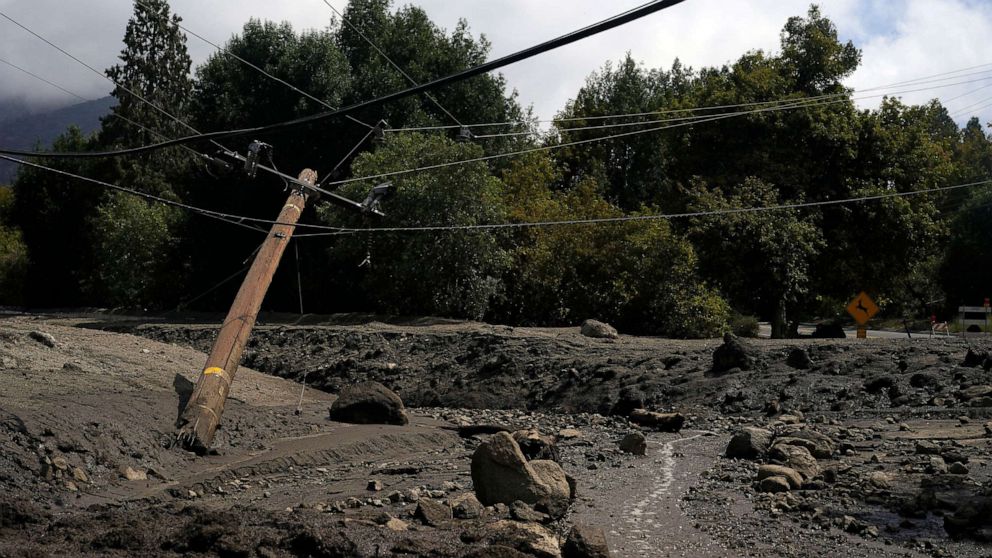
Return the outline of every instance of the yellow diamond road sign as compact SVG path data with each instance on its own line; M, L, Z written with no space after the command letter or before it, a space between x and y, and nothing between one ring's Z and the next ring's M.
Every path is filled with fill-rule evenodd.
M861 292L847 307L847 311L855 320L859 324L864 325L874 316L879 312L879 308L869 296L865 292Z

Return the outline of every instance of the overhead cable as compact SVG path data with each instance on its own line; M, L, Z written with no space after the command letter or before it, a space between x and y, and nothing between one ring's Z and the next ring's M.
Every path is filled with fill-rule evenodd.
M425 83L373 99L359 102L335 110L268 125L246 128L202 133L134 148L102 152L66 153L13 153L25 156L41 156L48 157L71 156L80 158L131 155L162 149L176 145L211 139L261 134L295 127L331 118L344 116L359 110L373 107L471 78L545 53L626 24L682 3L687 0L655 0L579 30L480 65ZM10 150L0 150L0 153L8 153Z
M415 80L395 62L361 30L351 22L327 0L322 0L333 12L339 16L344 23L354 31L372 48L395 69L409 82L414 86L421 85ZM430 93L424 92L425 97L429 100L456 123L459 127L465 126Z
M253 69L264 76L281 84L298 93L303 96L316 102L328 109L335 110L335 107L290 83L266 71L260 67L245 59L231 52L226 48L215 43L186 27L179 22L175 22L176 26L191 35L211 46L223 54L232 58ZM368 128L372 128L372 126L353 117L347 116L350 120ZM153 8L149 6L141 0L133 0L150 12L154 12Z
M804 99L798 99L789 104L737 112L697 117L682 122L622 133L556 144L551 144L509 152L478 157L371 175L329 182L328 185L338 185L369 180L375 180L426 171L479 162L483 162L533 153L551 151L564 148L661 131L665 130L755 114L774 112L845 103L851 100L860 100L887 96L883 94L847 99L849 98L808 102ZM931 87L915 90L899 91L899 93L906 93L932 89L936 87Z
M898 192L898 191L833 200L816 201L741 208L730 208L702 211L665 214L627 215L614 217L549 221L500 223L492 224L363 228L339 228L334 234L429 232L470 231L567 226L633 222L642 222L732 215L839 205L944 192L992 184L992 179L971 183ZM300 235L305 237L328 236L318 233Z

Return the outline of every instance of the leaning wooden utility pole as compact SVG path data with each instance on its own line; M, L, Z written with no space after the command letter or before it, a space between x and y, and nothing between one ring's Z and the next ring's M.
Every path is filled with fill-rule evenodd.
M307 201L307 194L300 187L294 189L288 198L268 236L259 250L249 271L246 276L223 324L192 394L178 422L178 440L184 447L201 452L209 448L220 421L231 386L240 363L243 351L255 322L262 302ZM313 170L307 169L299 174L299 182L313 186L317 175Z

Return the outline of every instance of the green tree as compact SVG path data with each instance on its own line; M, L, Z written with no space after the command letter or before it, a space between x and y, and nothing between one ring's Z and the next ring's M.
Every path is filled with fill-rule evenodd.
M152 203L127 193L114 192L98 208L90 223L94 242L93 246L96 268L89 287L99 299L109 305L161 310L174 293L176 278L183 276L170 255L177 241L171 231L180 217L179 210L165 205Z
M688 228L689 236L701 255L701 266L705 275L713 279L739 312L752 313L771 319L773 338L786 337L788 311L795 308L801 296L806 294L810 281L810 264L822 246L821 230L796 208L761 212L741 212L693 218ZM781 199L777 188L757 179L748 179L729 195L717 190L708 190L702 183L693 188L690 210L701 212L733 210L780 205Z
M510 260L496 232L484 230L456 230L449 231L402 233L369 233L340 238L330 251L336 267L357 269L368 255L369 263L361 267L361 277L339 287L353 293L358 287L378 311L405 314L435 315L479 319L485 316L499 290L501 278ZM321 213L326 223L353 227L386 226L459 226L501 222L505 219L506 209L503 202L503 187L483 163L473 163L455 167L405 175L392 179L397 193L384 208L389 215L379 222L331 207L324 209ZM355 176L369 175L479 156L482 150L473 144L461 144L437 135L404 134L392 136L374 152L364 154L355 161ZM342 194L352 198L363 198L372 184L364 180L342 187Z
M992 259L992 187L987 186L976 189L951 221L950 241L941 266L941 281L947 295L947 308L953 309L960 305L979 305L984 298L992 295L992 268L989 264Z
M588 318L605 320L628 332L672 335L679 337L706 337L720 333L726 328L728 313L727 304L698 278L696 254L687 240L674 234L666 220L647 220L638 222L524 228L513 240L514 271L506 276L506 292L498 315L511 322L538 325L574 324ZM556 171L546 157L535 156L514 162L504 174L512 220L519 222L618 218L623 212L603 199L596 183L588 178L567 192L555 192L552 188L557 180Z
M93 252L87 232L88 220L105 194L100 187L34 168L21 167L13 184L14 202L11 214L12 220L20 229L31 256L25 278L25 304L41 308L64 307L99 303L87 297L80 287L93 269ZM112 176L112 163L105 160L52 159L40 161L46 166L88 176ZM50 148L54 151L91 151L97 145L94 140L83 136L74 126L55 140Z
M11 212L13 205L13 190L6 186L0 186L0 305L19 305L23 303L24 280L28 262L27 248L24 242L20 231L17 227L12 225Z

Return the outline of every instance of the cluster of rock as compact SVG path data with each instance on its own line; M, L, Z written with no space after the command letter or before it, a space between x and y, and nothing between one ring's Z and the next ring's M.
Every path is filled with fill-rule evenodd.
M596 528L575 525L560 547L558 537L548 526L565 517L575 495L575 480L562 469L555 438L532 428L511 432L498 428L474 428L470 435L492 434L489 438L478 446L472 456L471 469L474 493L449 494L442 490L422 490L394 491L385 498L352 499L336 502L324 511L343 513L350 508L417 503L411 519L430 527L445 528L455 521L470 521L462 528L461 541L470 544L480 543L488 547L470 556L514 556L527 555L548 558L609 558L604 532ZM375 381L344 388L330 409L330 420L363 424L407 424L408 420L401 399L393 392ZM406 531L409 523L384 511L375 517L375 524L394 531ZM367 488L374 493L382 489L382 484L372 479Z
M776 434L769 430L753 427L746 427L734 434L729 443L725 453L727 457L761 461L766 461L759 466L755 481L760 492L786 492L810 486L822 470L817 459L830 459L836 450L836 444L831 438L819 432L796 425L785 429Z

